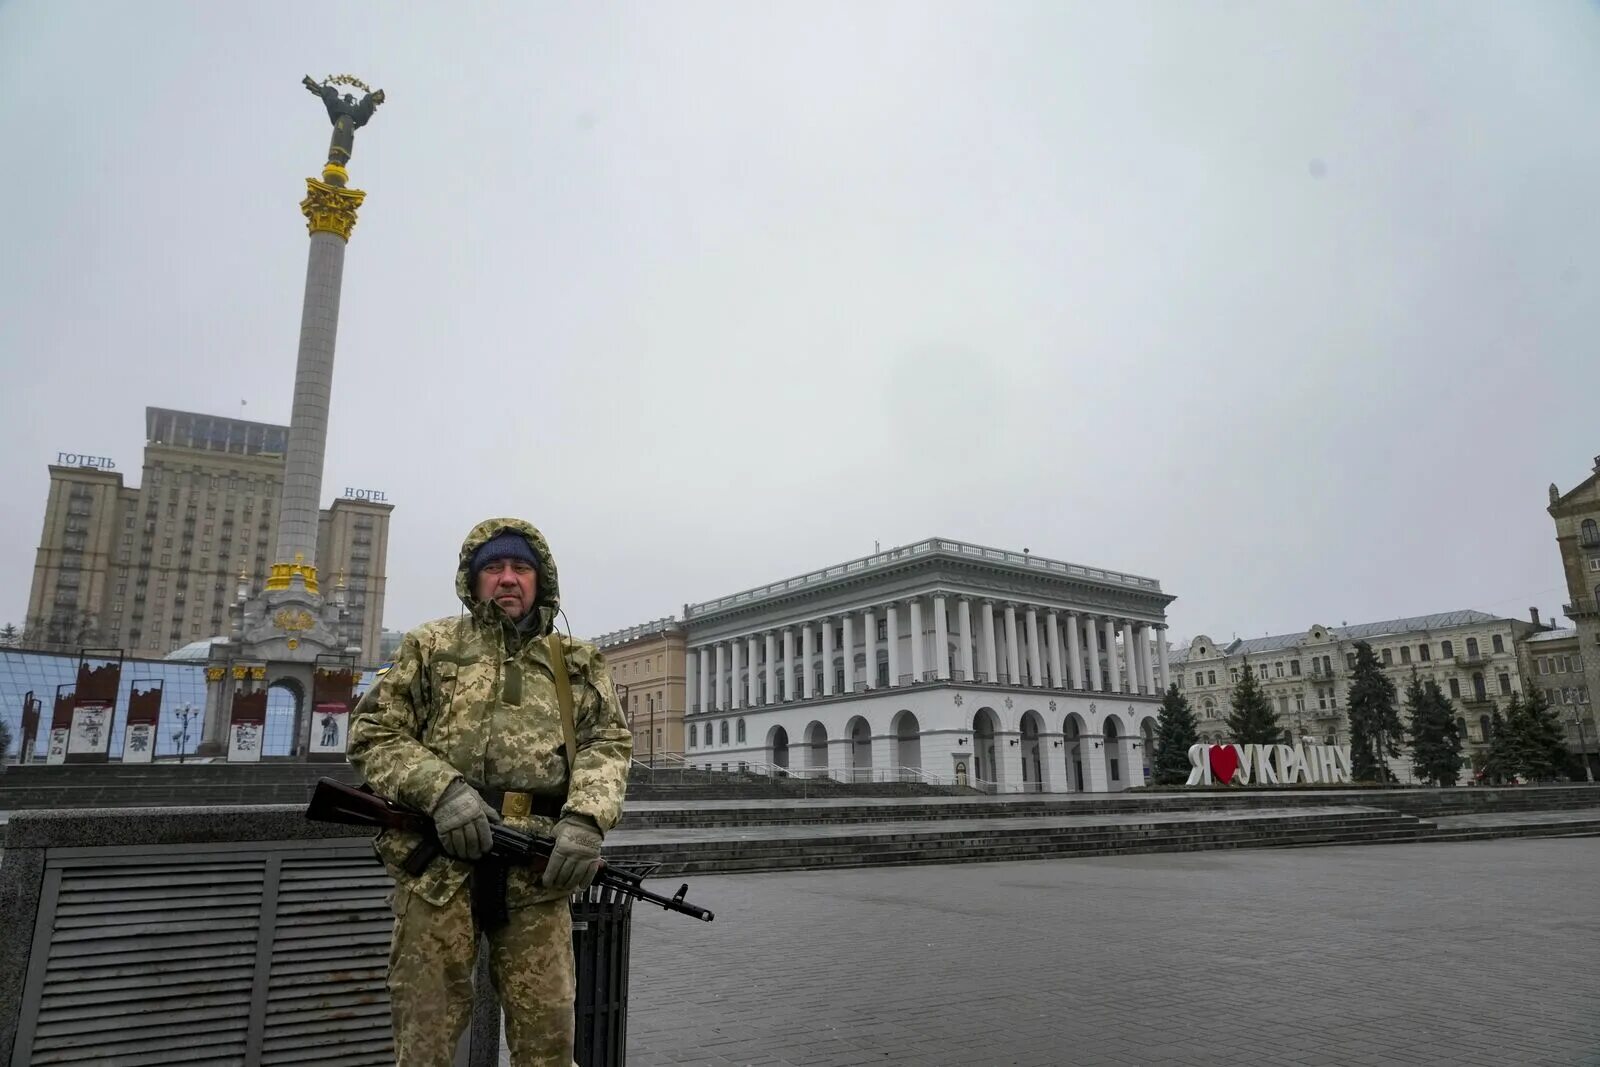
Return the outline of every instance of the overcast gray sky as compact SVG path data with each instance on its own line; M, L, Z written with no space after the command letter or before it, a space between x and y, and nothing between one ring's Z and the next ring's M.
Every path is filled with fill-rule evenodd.
M15 509L0 529L0 620L22 621L52 459L62 449L106 455L137 479L146 404L288 422L307 240L297 203L327 150L328 121L299 78L355 72L389 97L355 145L351 183L369 192L347 258L323 503L347 485L383 488L394 502L385 624L402 629L455 609L449 575L461 536L479 518L510 512L539 523L554 544L573 628L589 634L681 611L682 605L935 534L1159 577L1174 595L1172 636L1256 634L1468 607L1515 615L1565 601L1545 487L1583 479L1595 454L1600 279L1600 7L1593 3L703 3L586 5L126 4L15 0L0 5L0 271L1 497Z

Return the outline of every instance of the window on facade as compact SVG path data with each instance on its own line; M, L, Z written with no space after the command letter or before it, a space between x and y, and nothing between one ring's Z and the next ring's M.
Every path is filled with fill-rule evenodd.
M1326 710L1328 707L1328 691L1322 688L1318 688L1317 693L1318 693L1319 709Z
M1279 661L1274 663L1274 671L1275 677L1281 678L1285 676L1284 667L1283 662Z
M1347 668L1351 670L1354 670L1357 658L1355 653L1351 652L1346 654Z
M1230 668L1230 678L1233 683L1237 684L1239 680L1239 670L1236 668Z
M1291 676L1300 677L1302 673L1300 661L1298 659L1290 661L1290 670Z
M1393 659L1392 650L1388 648L1381 649L1381 658L1383 665L1388 666L1392 665Z
M1403 664L1409 664L1412 660L1410 646L1401 646L1399 650L1400 656L1400 662Z
M1461 692L1459 680L1452 677L1449 681L1449 689L1452 698L1457 699L1461 698Z
M1216 685L1216 676L1215 671L1207 670L1207 684L1212 685Z
M1581 523L1580 534L1582 543L1588 547L1600 546L1600 528L1595 519L1587 518Z
M689 735L689 748L695 748L698 744L698 725L691 725Z
M1295 700L1296 710L1302 712L1306 710L1305 705L1305 699L1303 694L1297 693L1295 696Z
M1487 691L1484 677L1481 672L1473 672L1472 679L1475 698L1480 701L1486 699Z
M1443 658L1449 659L1454 656L1453 641L1445 640L1441 642L1441 654Z
M1511 692L1511 683L1509 673L1499 673L1498 678L1499 691L1501 695L1509 695Z
M1429 645L1425 644L1420 646L1418 650L1419 654L1419 660L1423 662L1431 662L1431 649Z
M1204 685L1204 680L1203 673L1197 671L1195 674L1195 680L1194 682L1195 686L1199 687Z
M1470 659L1475 659L1479 657L1479 645L1476 638L1468 638L1466 641L1466 656Z
M720 724L719 733L719 742L726 745L729 741L729 736L728 723L724 721Z
M1501 653L1505 652L1504 643L1502 635L1496 634L1491 637L1492 648L1495 653Z
M745 720L741 718L737 721L736 728L736 736L737 742L742 743L746 742L746 725Z

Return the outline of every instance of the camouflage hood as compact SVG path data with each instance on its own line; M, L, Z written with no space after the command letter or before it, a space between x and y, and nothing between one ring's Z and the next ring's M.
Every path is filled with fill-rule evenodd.
M456 590L459 598L476 620L497 627L511 625L511 620L497 604L478 601L473 592L470 576L471 559L481 546L502 532L509 531L522 535L527 539L539 561L536 593L533 611L538 620L524 634L530 638L541 638L550 632L559 609L559 586L556 567L548 543L536 527L525 521L513 518L493 518L479 523L468 533L461 546L456 577Z

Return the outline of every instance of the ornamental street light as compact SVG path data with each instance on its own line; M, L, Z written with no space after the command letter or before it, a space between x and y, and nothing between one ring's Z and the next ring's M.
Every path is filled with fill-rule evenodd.
M181 729L173 730L171 737L179 747L179 763L183 763L190 734L189 723L200 712L191 704L185 704L174 712L181 723Z
M1580 747L1585 774L1585 780L1591 783L1595 781L1594 774L1588 756L1583 710L1581 706L1573 707L1571 722L1577 726L1580 739Z

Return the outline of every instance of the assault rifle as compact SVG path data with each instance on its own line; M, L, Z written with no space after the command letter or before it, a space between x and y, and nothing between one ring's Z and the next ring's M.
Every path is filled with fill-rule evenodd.
M415 878L442 852L432 819L424 813L401 806L364 788L356 788L326 777L318 780L305 816L310 820L416 833L423 838L402 863L403 869ZM642 888L642 876L601 862L594 883L629 897L710 922L715 918L711 911L685 902L688 886L685 882L671 899ZM554 846L553 839L535 836L495 822L491 827L493 844L488 856L507 864L542 871Z

